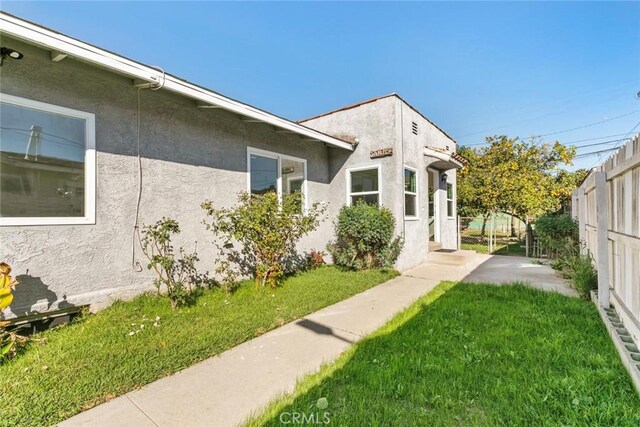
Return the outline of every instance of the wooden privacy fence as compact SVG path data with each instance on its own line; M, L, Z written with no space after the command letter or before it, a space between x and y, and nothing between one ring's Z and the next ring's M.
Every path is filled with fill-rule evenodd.
M584 252L589 251L593 255L598 271L598 303L605 308L612 303L616 309L637 339L640 338L640 134L638 134L615 154L594 170L573 194L572 207L572 215L579 220L580 238L585 245Z

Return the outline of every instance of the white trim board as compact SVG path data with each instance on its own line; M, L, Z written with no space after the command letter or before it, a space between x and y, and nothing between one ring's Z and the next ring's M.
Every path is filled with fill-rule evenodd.
M210 105L228 110L251 119L257 120L300 135L332 146L350 151L355 150L353 145L339 139L232 99L168 74L164 74L156 68L145 65L51 30L2 12L0 12L0 31L5 35L13 37L46 49L67 55L72 58L86 62L135 79L139 79L154 85L162 84L164 89Z

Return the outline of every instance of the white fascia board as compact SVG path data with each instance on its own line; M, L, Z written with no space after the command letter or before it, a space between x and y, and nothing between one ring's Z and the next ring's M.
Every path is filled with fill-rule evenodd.
M136 62L64 35L0 12L0 32L5 34L45 48L67 54L72 57L130 77L145 80L156 84L162 81L162 73L156 69ZM195 100L205 102L247 117L290 131L308 138L322 142L335 147L353 151L353 145L331 136L226 97L170 75L165 75L163 89L177 93Z

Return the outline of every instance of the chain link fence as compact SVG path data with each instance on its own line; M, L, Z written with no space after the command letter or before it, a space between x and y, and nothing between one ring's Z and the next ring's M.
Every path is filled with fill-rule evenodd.
M524 222L513 216L502 213L482 215L472 217L459 217L459 229L460 249L473 250L480 253L485 253L510 255L524 255L526 251L525 246L525 238L526 226Z

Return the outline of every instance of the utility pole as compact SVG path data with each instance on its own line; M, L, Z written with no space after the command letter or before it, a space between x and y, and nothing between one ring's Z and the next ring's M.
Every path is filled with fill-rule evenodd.
M41 127L39 126L33 125L30 130L30 134L28 143L24 159L29 161L31 152L33 146L34 155L34 159L37 163L38 159L39 147L40 143L40 139Z

